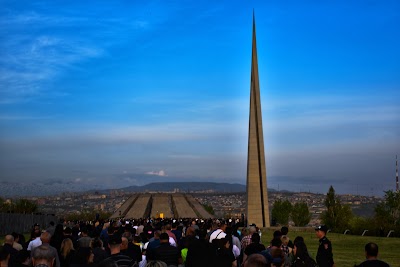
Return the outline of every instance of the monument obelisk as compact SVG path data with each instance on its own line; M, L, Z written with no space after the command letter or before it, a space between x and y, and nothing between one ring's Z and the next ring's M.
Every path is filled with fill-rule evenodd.
M268 200L267 187L266 167L265 163L264 146L262 121L261 106L259 82L258 67L256 41L256 36L255 17L253 12L252 54L251 69L250 100L249 128L248 143L247 179L247 208L246 206L247 220L247 224L255 224L259 227L270 227Z

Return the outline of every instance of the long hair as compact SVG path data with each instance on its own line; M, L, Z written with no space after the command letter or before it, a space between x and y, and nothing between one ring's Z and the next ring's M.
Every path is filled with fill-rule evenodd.
M296 248L296 252L294 256L304 260L305 259L309 257L309 255L306 244L304 242L300 241L299 241L294 244L294 245Z
M74 248L72 240L70 238L66 238L62 241L61 246L60 253L64 259L66 258L69 253L73 250L74 250Z

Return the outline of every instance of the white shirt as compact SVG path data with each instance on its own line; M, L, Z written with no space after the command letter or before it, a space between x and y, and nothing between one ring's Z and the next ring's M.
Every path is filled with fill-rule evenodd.
M177 247L177 245L175 241L172 237L169 237L169 244L172 246Z
M211 242L215 239L221 239L227 236L226 235L223 231L224 230L218 229L214 231L210 236L209 243L213 243Z
M36 237L34 240L30 241L30 243L28 245L27 250L29 251L33 251L33 249L41 245L42 245L42 241L41 241L40 237Z

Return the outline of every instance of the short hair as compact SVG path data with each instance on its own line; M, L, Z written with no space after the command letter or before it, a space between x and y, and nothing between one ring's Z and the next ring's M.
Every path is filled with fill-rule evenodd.
M282 235L287 235L287 234L289 230L287 226L282 226L280 232L281 230Z
M250 232L252 234L257 232L257 230L255 226L250 226L249 230L249 234Z
M4 241L4 242L12 245L14 241L14 237L11 235L6 235Z
M281 240L284 245L287 245L290 239L289 238L287 235L282 235Z
M246 261L244 263L244 267L265 267L267 266L267 262L266 258L262 255L257 253L254 253L247 257Z
M55 259L56 255L54 255L53 250L51 250L49 246L43 245L41 245L37 247L32 251L32 258L38 260L45 260L50 262Z
M271 246L280 247L282 244L282 242L280 238L278 237L274 238L271 240Z
M278 237L279 239L282 235L281 231L277 230L275 232L274 230L273 237L276 238Z
M129 242L128 238L124 237L121 237L121 244L122 244L127 246L129 243Z
M368 256L377 257L378 253L378 245L376 243L370 242L365 245L365 252L366 252Z
M41 241L44 243L50 243L51 239L51 235L50 233L46 231L47 232L43 232L40 237Z
M160 238L160 240L169 240L169 237L167 233L161 233Z

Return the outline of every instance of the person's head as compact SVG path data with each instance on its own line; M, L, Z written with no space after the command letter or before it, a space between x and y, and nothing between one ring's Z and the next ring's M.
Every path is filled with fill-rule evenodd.
M304 238L302 236L298 236L294 239L293 243L299 242L301 242L299 241L304 242Z
M218 245L218 248L223 249L229 249L230 245L230 242L228 238L225 237L217 240L216 241Z
M249 234L252 235L252 234L257 232L257 230L255 226L250 226L249 229Z
M40 237L40 238L43 244L44 243L49 244L51 239L51 235L50 233L46 231L47 232L43 232Z
M281 231L277 230L275 232L274 230L273 237L274 238L279 238L280 239L282 235Z
M366 257L367 259L372 258L376 258L378 255L378 245L375 243L370 242L365 245L365 251Z
M272 258L271 267L279 267L283 266L285 262L284 258L285 256L283 251L279 248L276 248L271 250L271 254Z
M92 239L90 243L90 247L93 249L97 247L102 248L103 248L103 243L101 239L97 237L93 239Z
M191 226L187 228L186 231L186 236L194 236L196 235L196 231L194 227L192 226Z
M73 243L71 239L70 238L66 238L62 241L61 246L61 254L64 258L68 255L71 250L74 250Z
M167 233L161 233L160 236L160 243L169 243L169 237Z
M18 244L19 240L19 234L15 232L14 232L11 234L14 238L14 242L17 242Z
M271 240L271 246L274 247L280 248L282 244L282 242L280 238L278 237L274 238Z
M221 221L219 227L219 228L225 232L227 226L228 226L226 222L227 221Z
M323 238L326 234L328 229L327 228L325 225L320 225L316 227L315 230L316 235L319 239Z
M156 230L154 233L154 239L159 239L161 234L161 231L160 230Z
M121 240L122 241L121 244L121 250L125 250L128 249L129 240L125 237L122 237Z
M280 228L282 229L280 231L282 235L287 235L289 230L288 227L284 226Z
M119 235L113 235L111 236L110 236L108 245L110 249L111 254L116 254L120 252L121 248L122 239L121 238Z
M247 257L247 258L244 262L244 267L267 267L267 262L266 258L262 255L257 253L254 253Z
M295 257L300 257L298 258L304 259L305 256L309 255L308 252L306 245L303 241L299 241L294 243L293 254L294 252Z
M72 229L70 227L66 227L64 230L64 235L68 236L72 235Z
M283 245L287 246L289 242L289 240L290 240L288 236L284 235L282 235L281 240Z
M6 235L5 238L4 243L6 244L13 245L14 241L14 237L11 235Z
M88 236L88 228L86 227L82 227L81 230L81 236Z
M251 242L254 243L260 243L260 235L257 233L253 233L251 237Z
M33 266L41 265L45 265L46 266L51 267L55 265L55 256L49 246L41 245L40 245L33 250L32 255L32 262Z

